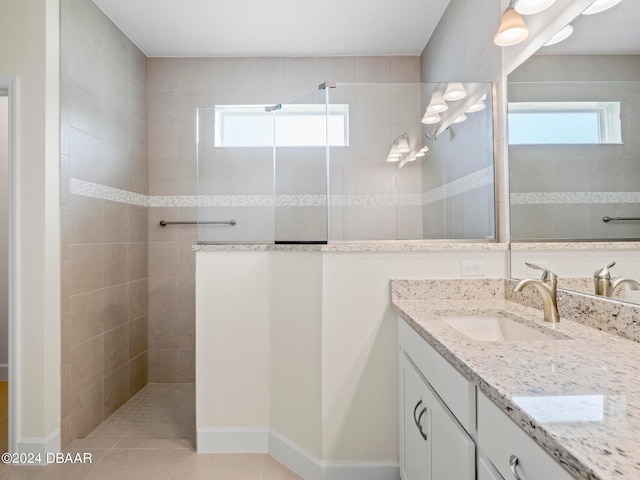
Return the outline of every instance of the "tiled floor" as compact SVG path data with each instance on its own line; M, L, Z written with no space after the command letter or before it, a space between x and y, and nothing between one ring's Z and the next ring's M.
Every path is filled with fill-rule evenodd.
M92 464L61 464L42 467L7 466L0 464L0 480L14 479L27 480L231 480L292 480L300 478L270 456L258 454L226 455L211 455L197 454L194 449L195 437L195 389L193 384L149 384L102 424L85 439L75 441L65 452L72 453L92 453Z

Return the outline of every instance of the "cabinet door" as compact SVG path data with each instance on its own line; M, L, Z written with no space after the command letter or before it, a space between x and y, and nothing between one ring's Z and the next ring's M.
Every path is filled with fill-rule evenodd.
M478 459L478 463L477 480L504 480L500 474L491 463L488 459L481 457Z
M436 395L428 387L426 400L430 413L431 465L432 469L431 474L432 480L475 480L475 445L473 441L448 409Z
M401 391L401 418L400 453L402 480L475 480L475 445L470 437L405 355L400 354Z
M401 476L403 480L431 480L431 446L429 440L429 428L430 412L426 405L426 386L419 375L403 354L400 354L400 416L399 420L400 424L400 456Z

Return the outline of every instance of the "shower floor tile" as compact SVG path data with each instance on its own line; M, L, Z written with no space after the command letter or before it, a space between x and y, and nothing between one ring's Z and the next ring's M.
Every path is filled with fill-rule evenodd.
M75 441L66 449L66 453L92 453L92 464L57 464L44 467L0 466L0 480L200 480L299 480L300 478L267 454L196 454L195 449L195 384L148 384L87 437Z

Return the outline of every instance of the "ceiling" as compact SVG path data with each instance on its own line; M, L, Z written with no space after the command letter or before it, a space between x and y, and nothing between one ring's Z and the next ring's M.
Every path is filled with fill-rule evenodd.
M297 0L93 0L147 56L155 57L180 56L268 56L401 55L419 55L428 41L450 0L327 0L321 1Z
M570 24L575 28L572 36L557 45L542 48L539 53L545 55L568 54L623 54L640 53L640 29L638 25L640 18L640 0L623 0L622 2L608 10L595 15L581 15Z

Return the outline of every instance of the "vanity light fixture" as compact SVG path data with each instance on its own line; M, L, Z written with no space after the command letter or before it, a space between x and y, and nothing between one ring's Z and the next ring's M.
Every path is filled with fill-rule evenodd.
M515 0L511 0L509 5L503 15L500 27L494 38L494 43L499 46L510 46L515 45L525 40L528 36L530 31L523 19L521 14L514 9Z
M464 113L460 115L457 118L450 123L455 124L456 124L464 122L467 118L467 117Z
M429 147L428 146L424 146L421 150L416 153L415 156L416 157L420 158L425 156L427 151L429 151Z
M517 0L514 7L517 12L522 15L530 15L542 12L553 5L557 0Z
M482 110L487 106L485 105L484 98L479 100L466 110L465 113L473 113L478 112Z
M411 151L410 147L409 146L408 139L405 137L403 137L398 140L397 152L400 153L407 153Z
M572 34L574 29L571 25L567 25L553 36L550 40L546 42L543 46L549 46L554 45L563 41L568 38Z
M425 112L432 113L441 113L445 111L449 108L443 97L443 93L439 91L434 91L431 97L431 100Z
M602 12L611 8L621 2L621 0L595 0L595 2L581 13L584 15L588 15L595 14Z
M457 101L463 99L468 95L465 89L463 84L459 82L453 82L448 84L447 88L443 96L444 100L449 101Z
M427 111L421 121L424 124L435 124L440 122L441 120L441 116L437 113L432 113Z

